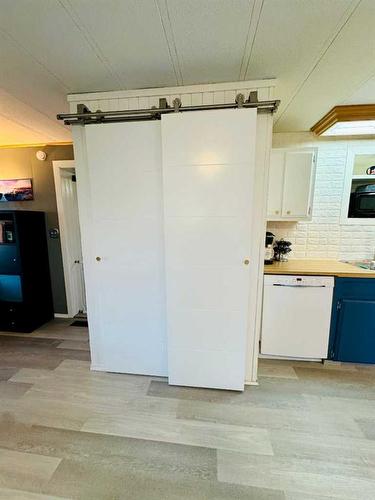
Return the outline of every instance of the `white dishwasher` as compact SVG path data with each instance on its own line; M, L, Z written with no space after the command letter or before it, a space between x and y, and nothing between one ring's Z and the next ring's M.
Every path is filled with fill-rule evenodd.
M264 284L261 343L261 355L275 356L287 358L320 359L327 358L334 281L334 277L316 276L264 275Z

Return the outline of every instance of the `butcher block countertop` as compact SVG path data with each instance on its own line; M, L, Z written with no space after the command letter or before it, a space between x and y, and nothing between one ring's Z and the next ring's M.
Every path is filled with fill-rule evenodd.
M332 276L342 277L365 278L375 278L375 271L363 269L356 266L335 260L323 259L314 259L310 260L306 259L292 259L287 262L275 262L271 265L264 265L264 274L284 275L309 275Z

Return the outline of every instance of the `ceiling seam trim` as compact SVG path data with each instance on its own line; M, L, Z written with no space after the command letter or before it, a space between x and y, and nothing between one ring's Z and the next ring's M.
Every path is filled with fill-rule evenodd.
M241 66L239 80L246 80L246 78L249 68L254 46L257 33L264 4L264 0L254 0L252 12L250 20L248 32L242 61Z
M353 0L353 1L336 28L334 32L326 41L320 54L318 55L311 68L301 82L297 87L285 106L281 112L277 114L275 121L275 126L285 113L296 97L300 92L310 77L336 40L342 31L348 23L352 16L359 6L363 0Z
M243 50L243 54L241 60L240 68L238 77L238 81L242 79L242 75L244 74L243 69L245 63L245 59L249 40L250 36L250 31L251 29L255 6L255 0L252 3L251 15L250 16L246 38Z
M12 94L7 90L2 89L1 91L0 89L0 95L2 91L3 92L10 95L11 97L12 98L23 104L23 105L40 114L52 122L57 126L61 126L59 122L58 121L54 119L55 115L53 115L54 117L54 118L53 118L39 109L19 98L19 97ZM0 114L5 112L0 112Z
M71 88L65 84L63 80L53 72L42 62L37 58L25 47L19 42L8 32L2 27L0 27L0 32L7 38L16 46L18 50L22 51L47 73L54 78L57 83L61 86L65 92L71 92Z
M94 53L96 57L103 65L110 75L115 78L121 86L125 86L119 74L113 69L111 64L104 54L101 50L99 45L75 10L69 0L57 0L61 6L65 11L75 26L87 43L90 48ZM79 21L78 23L76 19Z
M343 102L344 101L351 98L350 97L356 93L358 89L365 85L375 77L375 73L373 72L369 75L371 76L366 77L359 85L358 84L355 90L349 94L348 94L343 98Z
M159 15L160 20L164 34L170 58L175 76L176 80L178 86L183 85L183 76L180 63L176 44L171 21L167 4L166 0L155 0L155 2ZM161 4L162 1L163 7Z
M41 132L34 128L24 124L17 120L12 117L11 118L3 113L4 112L0 112L0 116L1 116L7 120L14 123L22 128L26 129L38 135L45 136L50 138L56 140L56 136L51 135L48 133Z

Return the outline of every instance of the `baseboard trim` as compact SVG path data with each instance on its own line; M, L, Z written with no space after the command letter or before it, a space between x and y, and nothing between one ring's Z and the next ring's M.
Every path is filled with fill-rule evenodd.
M108 371L106 370L102 367L98 365L91 364L90 366L90 370L93 371Z
M257 386L260 384L256 381L246 381L245 379L245 385L248 386Z
M275 355L261 354L261 353L258 355L259 359L278 360L300 361L311 362L318 362L322 363L325 359L326 358L307 358L299 357L281 356Z
M73 318L70 318L69 314L55 313L54 312L54 317L56 318L71 319Z

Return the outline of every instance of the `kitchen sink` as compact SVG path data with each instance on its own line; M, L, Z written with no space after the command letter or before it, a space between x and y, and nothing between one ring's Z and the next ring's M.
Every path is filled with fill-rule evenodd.
M375 260L369 260L351 261L343 260L342 262L350 264L356 267L369 270L374 270L375 272Z

